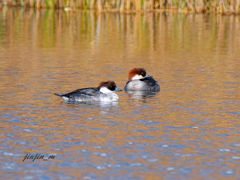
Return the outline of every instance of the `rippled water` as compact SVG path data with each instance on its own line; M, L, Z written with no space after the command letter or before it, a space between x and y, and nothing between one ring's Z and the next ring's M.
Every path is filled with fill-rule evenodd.
M228 16L193 14L150 13L140 14L98 13L86 11L74 11L70 12L45 10L40 11L4 8L0 12L0 117L1 121L0 156L0 179L161 179L240 179L240 62L240 16ZM128 71L135 67L143 67L157 80L161 87L161 92L154 94L128 94L123 91L118 93L120 99L118 103L102 104L68 104L52 93L65 93L80 88L98 86L99 82L111 79L115 81L119 89L123 88L127 81ZM54 153L56 158L46 161L37 158L34 162L28 159L22 162L27 153L35 155L37 153L47 156Z

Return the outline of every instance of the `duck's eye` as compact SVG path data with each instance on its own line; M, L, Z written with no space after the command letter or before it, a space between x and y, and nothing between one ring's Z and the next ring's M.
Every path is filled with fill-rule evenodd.
M113 91L114 89L115 91L115 87L114 86L110 86L109 89Z
M144 78L146 75L146 73L145 72L141 72L141 74Z

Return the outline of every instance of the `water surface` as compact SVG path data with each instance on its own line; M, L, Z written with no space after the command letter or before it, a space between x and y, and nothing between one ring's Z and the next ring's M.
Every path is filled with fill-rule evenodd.
M1 122L0 127L1 134L0 143L0 170L2 179L142 179L240 179L240 93L240 16L227 16L195 14L160 13L133 13L129 14L109 13L99 13L87 11L75 11L27 10L15 8L5 8L0 11L0 118ZM119 102L107 104L68 104L52 93L65 93L79 88L96 87L101 81L114 80L119 88L123 88L127 81L128 71L135 67L143 67L157 80L161 87L161 92L154 94L131 93L119 92ZM22 161L26 153L34 154L38 153L46 155L55 154L55 159L46 161L40 160L28 160Z

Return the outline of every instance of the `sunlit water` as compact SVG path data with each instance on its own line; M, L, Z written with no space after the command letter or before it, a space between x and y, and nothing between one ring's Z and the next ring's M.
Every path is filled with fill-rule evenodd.
M162 179L240 179L240 55L240 16L157 13L134 14L102 13L75 11L71 12L44 10L39 11L3 8L0 12L0 122L0 163L1 179ZM52 93L65 93L79 88L96 87L101 81L114 80L119 88L123 88L127 81L128 71L135 67L143 67L157 80L161 87L161 92L154 94L149 94L118 92L120 102L107 104L68 104ZM56 155L55 159L46 161L23 159L27 153L31 154Z

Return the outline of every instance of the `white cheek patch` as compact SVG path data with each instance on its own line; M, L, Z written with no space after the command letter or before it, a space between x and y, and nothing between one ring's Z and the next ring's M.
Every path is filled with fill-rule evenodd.
M100 93L101 92L105 94L109 93L113 93L114 92L110 90L106 87L101 87L100 89Z
M137 80L145 78L141 75L136 75L131 79L133 80Z

